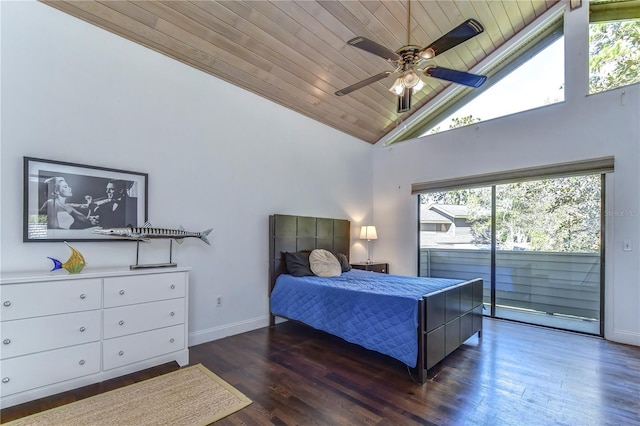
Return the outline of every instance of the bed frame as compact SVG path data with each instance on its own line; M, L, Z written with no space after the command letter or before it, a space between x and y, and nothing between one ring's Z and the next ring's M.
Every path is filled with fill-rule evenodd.
M418 331L418 359L414 373L419 383L424 383L427 379L427 371L441 361L477 332L480 338L482 334L482 317L483 281L479 278L464 282L442 290L424 295L418 305L419 324ZM271 295L277 277L285 271L284 253L320 249L343 253L349 258L350 238L350 224L349 220L285 215L270 215L269 220L269 295ZM275 317L270 311L270 326L275 326Z

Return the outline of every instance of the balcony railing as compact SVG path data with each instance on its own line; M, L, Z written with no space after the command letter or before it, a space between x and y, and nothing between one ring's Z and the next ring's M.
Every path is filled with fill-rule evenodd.
M600 320L600 255L596 253L569 253L526 251L496 251L496 304L502 307L529 310L544 313L563 315L591 320ZM467 279L479 277L485 281L484 296L485 304L490 302L490 250L420 248L420 276Z

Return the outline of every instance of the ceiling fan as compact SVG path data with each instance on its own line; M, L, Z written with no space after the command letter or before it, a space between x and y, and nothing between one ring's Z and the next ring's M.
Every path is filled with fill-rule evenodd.
M398 96L397 112L401 113L409 110L411 106L411 98L413 91L421 90L425 83L420 79L420 74L476 88L480 87L486 80L486 76L431 65L426 63L430 59L468 40L484 31L482 24L474 19L469 19L464 22L426 47L422 47L410 44L410 28L411 4L409 0L408 7L407 30L407 45L400 48L395 52L367 38L358 36L348 41L349 45L359 48L387 60L395 69L391 71L385 71L335 92L336 96L343 96L392 75L400 73L393 85L389 90Z

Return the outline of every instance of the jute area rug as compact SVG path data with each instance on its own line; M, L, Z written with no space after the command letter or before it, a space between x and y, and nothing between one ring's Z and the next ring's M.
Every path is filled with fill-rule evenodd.
M202 365L198 364L88 398L6 423L4 426L58 425L71 426L108 425L128 426L157 425L186 426L207 425L231 414L251 404L251 400Z

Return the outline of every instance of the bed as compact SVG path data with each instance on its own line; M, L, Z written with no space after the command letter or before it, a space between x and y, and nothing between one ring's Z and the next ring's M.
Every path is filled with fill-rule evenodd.
M310 252L320 249L349 256L350 240L350 224L349 220L287 215L272 215L269 219L269 271L270 325L274 326L276 316L303 323L369 349L392 357L407 365L418 382L423 384L427 378L427 371L455 350L471 336L482 333L482 279L461 280L398 276L352 269L334 277L303 276L297 277L287 273L285 254Z

